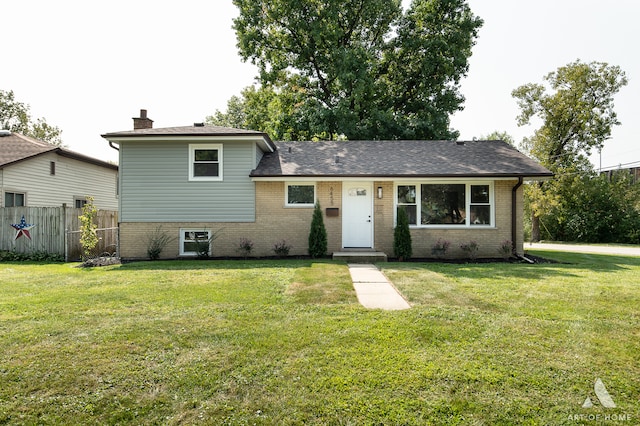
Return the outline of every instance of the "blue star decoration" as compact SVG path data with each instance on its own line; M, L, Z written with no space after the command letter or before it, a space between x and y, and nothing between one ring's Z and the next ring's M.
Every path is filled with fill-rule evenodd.
M15 236L14 240L16 240L20 237L24 235L25 236L29 239L31 240L30 232L28 231L36 225L32 224L27 224L24 215L23 215L19 224L11 224L12 227L17 230L16 236Z

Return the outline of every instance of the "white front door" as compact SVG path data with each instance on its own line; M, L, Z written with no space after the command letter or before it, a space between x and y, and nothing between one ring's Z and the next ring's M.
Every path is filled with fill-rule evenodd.
M343 182L343 218L342 222L343 236L343 248L373 248L373 187L371 182Z

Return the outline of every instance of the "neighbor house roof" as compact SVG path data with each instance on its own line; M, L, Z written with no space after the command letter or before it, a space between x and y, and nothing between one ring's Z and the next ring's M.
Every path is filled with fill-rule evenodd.
M52 152L65 157L71 158L100 166L117 170L118 166L104 161L68 150L18 133L5 134L0 135L0 167L4 167L10 165L47 153Z
M239 129L217 126L211 126L200 124L196 124L191 126L140 129L108 133L101 135L104 139L117 141L141 137L171 137L194 136L231 137L240 137L244 136L257 137L263 139L268 147L269 151L275 150L275 146L269 136L265 133L252 130Z
M415 141L343 141L321 142L274 142L278 150L264 155L257 168L250 173L253 178L294 177L434 177L452 178L457 177L552 177L551 172L510 145L501 141Z

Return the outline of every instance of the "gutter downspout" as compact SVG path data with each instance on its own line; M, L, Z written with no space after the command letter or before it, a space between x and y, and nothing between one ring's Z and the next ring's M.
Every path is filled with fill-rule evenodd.
M517 255L516 248L517 226L516 206L517 204L517 192L519 188L523 185L523 176L518 177L518 182L512 189L512 205L511 209L512 217L511 230L512 240L511 238L512 244L512 250L513 254Z
M121 214L120 207L120 200L118 203L118 224L116 238L116 253L119 258L120 250L120 227L119 227ZM119 174L120 170L118 167L117 180L117 192L116 196L119 197L120 195L120 183ZM108 141L110 147L116 150L117 151L119 151L119 147L115 146L111 140Z

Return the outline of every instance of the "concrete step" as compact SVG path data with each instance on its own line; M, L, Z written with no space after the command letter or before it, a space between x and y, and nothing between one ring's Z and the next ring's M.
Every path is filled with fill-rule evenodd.
M387 256L384 252L366 251L342 251L338 252L333 252L333 259L343 261L350 263L364 263L387 262Z

